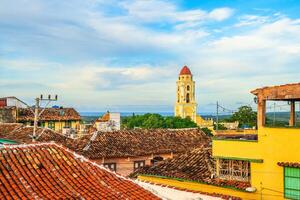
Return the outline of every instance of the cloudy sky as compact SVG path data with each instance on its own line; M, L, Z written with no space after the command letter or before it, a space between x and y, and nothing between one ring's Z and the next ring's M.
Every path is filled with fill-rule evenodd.
M300 2L296 0L255 0L251 1L237 0L204 0L198 1L166 0L9 0L0 0L0 96L16 96L30 103L40 94L59 94L59 105L72 106L82 111L105 111L109 109L116 111L172 111L175 98L175 83L182 65L189 65L196 81L198 106L201 113L214 111L216 101L229 108L234 109L243 104L252 104L253 98L249 91L259 87L300 81Z

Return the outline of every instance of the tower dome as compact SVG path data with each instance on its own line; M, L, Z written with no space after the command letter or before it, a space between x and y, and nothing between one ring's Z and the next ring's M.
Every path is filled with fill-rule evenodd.
M191 71L190 70L187 66L184 66L181 70L179 75L192 75Z

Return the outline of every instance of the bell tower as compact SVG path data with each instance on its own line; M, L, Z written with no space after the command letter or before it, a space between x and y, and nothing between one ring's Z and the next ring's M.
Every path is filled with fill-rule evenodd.
M175 107L174 113L175 111L175 116L178 116L182 118L186 118L189 117L192 121L196 122L197 120L197 104L195 100L195 82L193 81L193 77L191 72L189 68L185 65L181 70L178 79L176 83L177 85L177 93Z

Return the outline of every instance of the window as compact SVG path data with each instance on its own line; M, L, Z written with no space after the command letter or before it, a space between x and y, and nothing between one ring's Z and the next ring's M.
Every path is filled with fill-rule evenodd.
M190 86L188 84L187 86L187 91L191 90L190 89Z
M53 129L54 131L55 127L55 122L51 121L49 121L48 124L48 128Z
M190 102L190 98L189 93L187 93L186 98L186 102L189 103Z
M116 163L105 163L102 165L106 168L112 170L110 171L115 171L116 173Z
M65 128L71 128L71 121L66 121L65 124Z
M221 179L232 180L246 181L250 181L250 162L246 161L239 160L235 160L219 159L219 176Z
M43 120L42 122L38 122L38 126L43 127L45 127L45 122Z
M145 161L143 160L141 161L134 161L134 171L141 167L144 167L145 165Z
M300 168L285 167L284 170L284 192L285 198L294 199L300 199Z

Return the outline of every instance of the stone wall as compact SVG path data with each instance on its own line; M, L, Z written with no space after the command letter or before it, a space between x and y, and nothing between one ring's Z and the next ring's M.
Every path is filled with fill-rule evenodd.
M0 108L0 123L15 123L16 121L16 109L13 107L3 107L5 108Z

